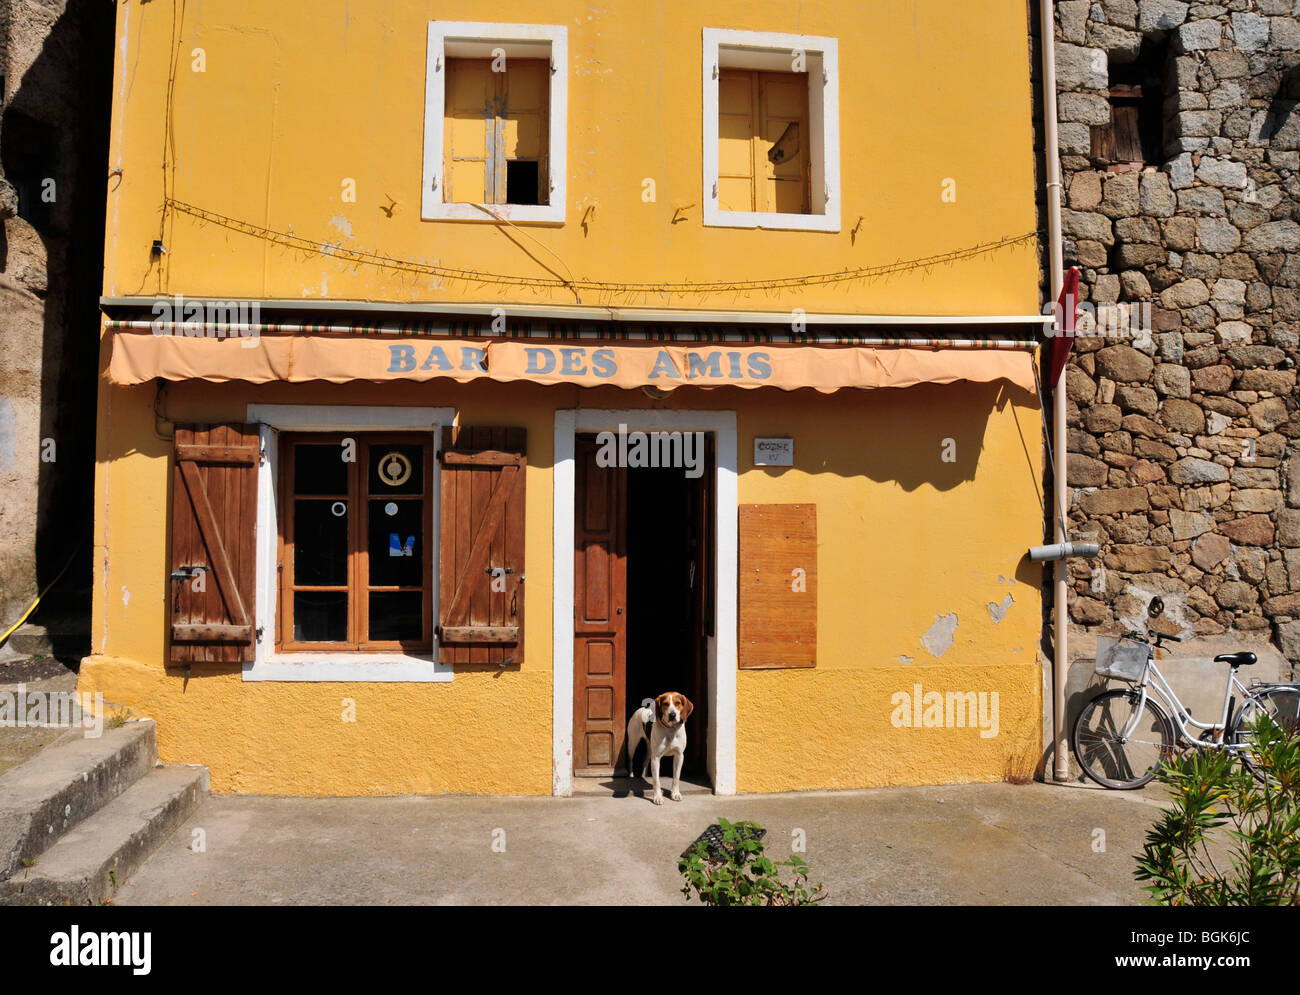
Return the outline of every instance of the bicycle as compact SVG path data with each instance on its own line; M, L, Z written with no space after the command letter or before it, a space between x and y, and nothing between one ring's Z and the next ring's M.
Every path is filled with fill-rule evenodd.
M1219 722L1202 722L1194 718L1155 664L1156 652L1168 641L1181 643L1182 639L1148 630L1146 639L1134 631L1116 643L1112 653L1098 653L1096 673L1131 682L1131 688L1109 690L1092 699L1081 711L1074 725L1072 739L1075 756L1086 776L1106 788L1130 790L1149 784L1161 764L1174 758L1176 748L1220 749L1235 753L1258 780L1267 780L1250 754L1251 730L1259 714L1294 728L1300 715L1300 683L1254 682L1248 689L1237 677L1238 668L1256 664L1257 654L1246 651L1216 656L1213 661L1230 666ZM1163 613L1163 602L1157 596L1147 608L1151 621ZM1242 694L1242 706L1234 712L1235 692ZM1203 730L1198 738L1191 729Z

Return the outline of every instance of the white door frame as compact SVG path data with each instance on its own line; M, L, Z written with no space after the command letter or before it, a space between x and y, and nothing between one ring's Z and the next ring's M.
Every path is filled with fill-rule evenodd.
M716 433L715 499L715 635L708 639L708 687L709 693L707 765L716 795L732 795L736 792L737 554L738 517L736 412L732 411L618 409L572 409L556 411L554 456L553 677L553 795L572 795L573 769L575 443L576 434L618 430L620 423L630 431L702 431Z

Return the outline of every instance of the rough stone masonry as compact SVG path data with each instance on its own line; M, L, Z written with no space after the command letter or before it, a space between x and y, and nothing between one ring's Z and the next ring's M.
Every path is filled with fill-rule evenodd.
M1078 339L1067 375L1071 535L1101 543L1099 561L1071 560L1069 615L1076 625L1107 634L1141 626L1147 601L1158 592L1186 634L1273 638L1294 667L1300 659L1300 427L1295 394L1300 326L1300 1L1242 0L1209 4L1161 0L1064 0L1055 5L1066 264L1081 266L1085 297L1098 309L1119 303L1151 302L1150 329L1125 324L1114 333ZM1127 164L1098 154L1098 129L1115 128L1115 78L1154 60L1160 78L1156 154Z

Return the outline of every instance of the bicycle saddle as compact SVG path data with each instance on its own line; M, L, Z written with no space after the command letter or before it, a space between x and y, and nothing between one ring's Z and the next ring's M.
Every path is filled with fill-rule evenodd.
M1256 653L1244 651L1231 654L1218 655L1214 658L1214 662L1224 662L1229 664L1235 668L1244 665L1254 665L1257 661Z

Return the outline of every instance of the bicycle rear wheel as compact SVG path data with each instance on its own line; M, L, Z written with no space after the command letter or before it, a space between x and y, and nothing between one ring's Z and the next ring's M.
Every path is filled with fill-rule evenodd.
M1284 730L1293 731L1300 726L1300 687L1279 686L1262 689L1245 700L1232 727L1232 742L1242 744L1241 748L1237 751L1245 767L1262 783L1278 783L1267 776L1260 758L1255 755L1250 746L1252 736L1251 729L1254 723L1261 715L1269 717Z
M1139 692L1129 690L1113 690L1101 694L1085 705L1074 725L1073 745L1076 758L1085 774L1094 781L1107 788L1128 790L1142 787L1154 777L1161 763L1172 755L1171 736L1167 717L1149 697L1127 738L1121 735L1131 723L1140 700Z

